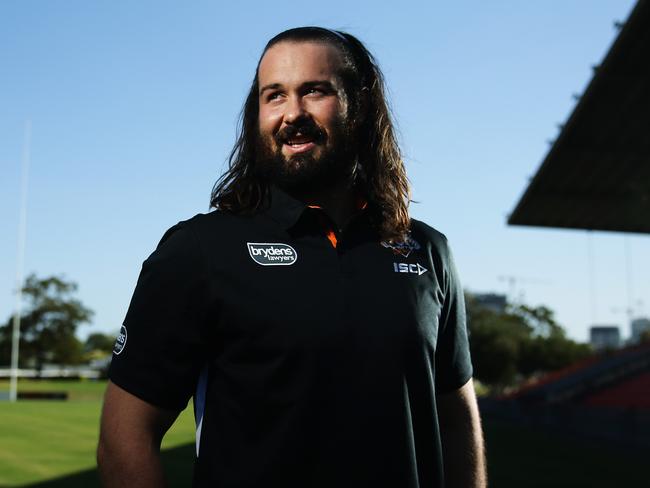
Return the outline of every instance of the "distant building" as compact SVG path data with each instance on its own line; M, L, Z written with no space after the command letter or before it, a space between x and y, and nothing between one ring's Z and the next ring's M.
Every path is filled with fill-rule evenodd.
M612 349L619 348L621 344L621 340L620 331L618 326L592 326L590 329L590 343L595 350Z
M647 331L650 331L650 318L638 318L631 321L631 336L630 341L632 344L636 344L640 342L642 334Z
M491 293L486 293L484 294L475 294L474 297L478 306L482 308L499 314L504 313L507 305L506 295L497 294Z

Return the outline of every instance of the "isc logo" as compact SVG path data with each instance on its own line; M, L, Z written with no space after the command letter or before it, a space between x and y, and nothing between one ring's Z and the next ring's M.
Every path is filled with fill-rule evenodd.
M394 271L400 273L409 273L414 274L421 275L429 271L418 263L400 263L394 262Z

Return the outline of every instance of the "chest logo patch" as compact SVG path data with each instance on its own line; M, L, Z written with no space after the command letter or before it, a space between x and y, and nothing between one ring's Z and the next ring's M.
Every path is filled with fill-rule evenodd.
M281 243L254 243L248 242L247 245L248 250L251 257L257 264L264 266L284 266L294 264L297 260L297 253L294 248L287 244Z
M382 241L381 244L383 247L392 249L395 254L398 254L406 258L410 255L412 251L421 249L420 244L416 240L409 236L408 236L405 241L399 242Z
M420 276L428 271L428 269L418 263L398 263L393 263L394 268L394 272L399 273L407 273L416 274Z

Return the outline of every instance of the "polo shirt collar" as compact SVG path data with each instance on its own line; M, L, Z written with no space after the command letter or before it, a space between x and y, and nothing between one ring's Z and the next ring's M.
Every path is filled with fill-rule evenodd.
M310 208L318 208L306 204L296 199L275 185L270 185L269 189L270 203L264 213L269 217L274 220L282 227L286 230L291 229L298 221L306 210ZM363 216L367 222L369 215L366 209L368 204L360 199L358 212L350 218L356 220L359 216Z
M270 204L266 212L268 216L280 224L284 229L288 229L295 225L307 207L304 203L292 197L275 185L270 185Z

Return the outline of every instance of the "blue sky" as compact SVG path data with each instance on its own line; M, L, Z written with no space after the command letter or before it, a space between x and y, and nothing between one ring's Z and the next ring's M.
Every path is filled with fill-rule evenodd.
M34 1L0 1L0 320L13 313L20 195L20 168L25 121L31 120L32 134L25 271L44 276L57 273L79 283L79 298L96 313L93 322L79 332L117 332L122 321L141 266L168 227L208 208L209 194L234 140L236 121L260 51L268 38L290 26L317 25L346 30L360 37L376 56L385 73L414 192L413 216L429 223L449 236L465 288L475 292L513 292L518 299L551 307L572 338L586 340L590 322L619 324L629 334L625 309L631 301L639 313L650 314L650 237L609 233L507 227L506 218L549 149L548 140L553 139L575 105L572 94L582 92L615 37L614 21L625 20L634 3L630 0L407 2L394 3L334 1L310 5L304 2L140 2ZM503 276L519 276L513 290ZM593 254L593 266L589 267L589 245Z

